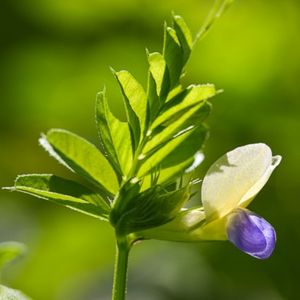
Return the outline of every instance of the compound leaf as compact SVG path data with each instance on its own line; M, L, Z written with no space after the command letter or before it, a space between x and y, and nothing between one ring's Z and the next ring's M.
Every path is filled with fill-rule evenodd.
M200 151L207 136L207 128L200 125L186 132L172 140L152 155L142 166L139 173L141 177L144 175L158 170L158 177L157 184L163 184L176 178L179 174L183 174L194 162L196 153ZM151 176L149 175L143 179L143 190L151 184Z

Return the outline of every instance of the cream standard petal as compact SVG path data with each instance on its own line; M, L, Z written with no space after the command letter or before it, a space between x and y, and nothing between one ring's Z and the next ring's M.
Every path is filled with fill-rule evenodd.
M256 183L242 198L237 206L246 207L250 204L253 199L263 187L266 183L270 177L275 168L278 166L281 161L282 157L279 155L272 157L272 162L270 166L268 168L265 173Z
M215 162L208 171L203 181L202 188L202 200L205 212L208 220L219 218L224 216L242 203L246 203L248 199L244 198L247 194L252 198L256 195L266 182L272 171L276 166L273 162L271 149L265 144L260 143L239 147L227 153Z

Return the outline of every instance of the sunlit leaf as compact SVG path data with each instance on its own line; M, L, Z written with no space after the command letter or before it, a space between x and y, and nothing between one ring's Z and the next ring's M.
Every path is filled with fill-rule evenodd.
M210 104L206 102L203 102L189 109L182 111L175 116L173 121L160 128L161 131L154 135L146 144L143 150L143 154L147 157L147 153L150 153L154 151L159 147L170 140L177 136L181 134L185 131L198 124L202 123L205 118L207 117L210 112L211 108Z
M173 98L172 100L168 101L162 109L162 111L155 121L153 123L150 130L154 130L158 126L170 123L175 119L178 119L178 116L181 116L187 109L191 108L196 105L202 103L206 100L216 95L216 91L214 85L210 84L206 84L202 85L192 85Z
M15 186L9 189L26 193L42 199L49 200L56 203L89 215L106 220L110 209L108 202L97 194L85 187L73 181L64 179L51 174L30 174L26 175L22 175L18 176L15 182Z
M193 45L193 39L190 31L188 27L182 17L178 15L174 15L173 17L174 23L174 28L176 32L176 34L180 42L183 52L183 63L184 65L187 61L190 55Z
M167 142L149 157L141 157L141 166L138 173L138 177L141 178L153 170L157 169L166 168L170 167L182 162L186 161L189 157L194 155L201 147L205 139L207 130L204 127L200 126L189 129L186 131L172 139ZM173 174L170 173L169 175L165 174L166 178L171 177Z
M2 269L5 265L9 263L21 255L26 251L26 247L24 244L16 242L2 242L4 243L0 243L0 269Z
M146 123L147 129L150 125L156 117L159 112L161 105L160 97L158 96L156 83L151 72L149 72L148 76L147 95L148 102L147 103L147 116Z
M125 175L128 173L132 163L132 148L130 132L129 126L127 122L122 122L113 115L110 110L105 93L105 91L98 93L97 97L96 110L96 118L98 130L101 140L109 158L111 162L120 173Z
M155 171L150 171L153 172L157 177L157 184L161 184L163 185L176 179L176 178L184 173L184 171L192 165L194 161L194 157L189 157L186 161L176 164L176 165L158 169L157 174L155 174ZM141 190L145 190L151 187L152 183L152 179L153 175L151 174L144 177L143 177Z
M127 109L127 113L129 120L133 127L137 126L135 118L131 110L131 108L139 120L140 132L142 134L144 133L146 117L147 105L147 97L145 92L143 88L139 82L127 71L120 71L114 73L121 87ZM139 136L135 132L135 139L138 139L135 142L137 146L138 141L139 143Z
M156 90L157 94L160 98L160 104L164 104L163 103L164 98L168 95L170 85L168 71L165 59L164 59L163 55L157 52L153 52L155 53L148 53L149 70L153 77L155 81L156 85Z
M41 144L49 154L71 170L85 178L102 189L104 189L113 194L117 193L119 185L117 177L112 167L104 156L95 146L84 139L68 131L60 129L51 129L46 135L42 135L40 139Z
M191 166L194 161L194 156L202 147L205 140L207 136L207 129L203 126L199 126L185 133L171 141L164 146L150 157L140 169L140 176L152 172L157 168L159 173L158 179L158 183L161 184L165 183L173 179L177 176L184 173L187 168ZM144 187L150 183L150 179L146 177L145 180Z
M190 158L194 158L195 153L199 151L202 147L207 136L207 128L203 126L199 125L199 126L194 128L187 138L183 140L183 142L176 147L168 156L166 156L162 162L161 166L163 169L168 167L175 166L186 161Z
M171 27L165 26L165 33L164 40L163 55L166 61L169 72L170 80L170 90L178 85L179 85L179 81L181 74L183 66L183 51L182 49L175 30Z

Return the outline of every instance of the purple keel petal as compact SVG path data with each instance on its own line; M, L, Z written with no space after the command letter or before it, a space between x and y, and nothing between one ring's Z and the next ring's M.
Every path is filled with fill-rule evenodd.
M261 217L255 214L248 210L244 209L237 209L228 216L227 230L227 234L228 240L232 242L235 246L244 252L254 257L261 259L265 259L269 257L272 253L275 247L276 239L276 234L274 229L271 224Z

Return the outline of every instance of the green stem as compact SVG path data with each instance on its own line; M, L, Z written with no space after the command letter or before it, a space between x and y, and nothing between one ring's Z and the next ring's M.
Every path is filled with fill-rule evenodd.
M114 279L113 285L112 300L125 300L126 296L127 275L128 259L130 249L130 245L128 244L127 239L123 240L124 239L117 239L116 256L115 260Z

